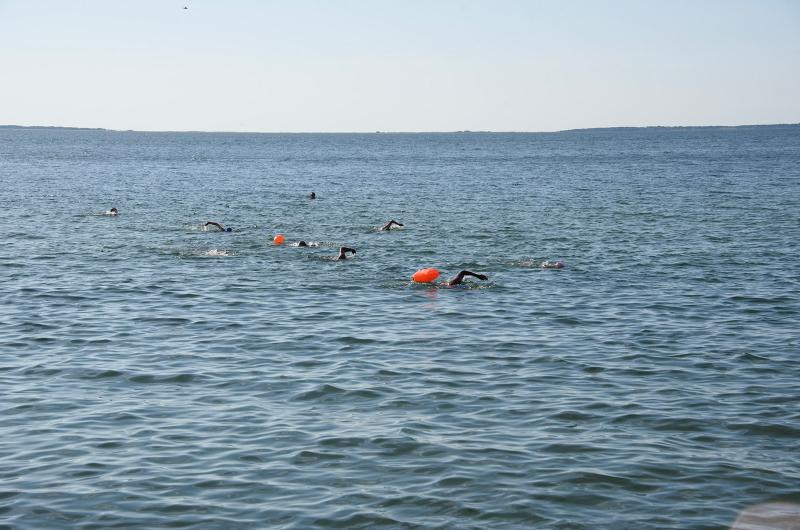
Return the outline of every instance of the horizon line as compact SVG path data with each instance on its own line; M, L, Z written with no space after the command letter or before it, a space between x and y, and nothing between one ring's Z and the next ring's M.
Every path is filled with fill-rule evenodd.
M472 130L468 129L460 130L408 131L386 131L382 130L368 131L297 131L293 132L279 131L237 131L215 130L154 130L118 129L99 127L87 127L52 125L27 125L5 124L0 125L0 129L47 129L145 133L185 133L208 134L549 134L601 130L669 129L724 128L768 127L785 127L800 126L800 122L793 123L787 122L785 123L757 123L730 125L657 125L635 126L612 126L572 128L548 131L516 130Z

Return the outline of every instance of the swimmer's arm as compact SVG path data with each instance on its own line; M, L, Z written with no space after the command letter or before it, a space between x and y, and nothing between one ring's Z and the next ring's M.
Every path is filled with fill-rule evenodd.
M401 223L399 223L393 219L392 219L381 228L382 231L386 231L390 230L393 225L400 226L405 226Z
M346 258L346 252L350 252L355 255L356 254L356 250L352 248L346 247L340 247L339 253L336 259L339 260L345 260Z
M219 230L223 231L224 230L221 224L216 222L211 221L207 221L204 226L206 226L206 227L210 225L216 226Z
M465 270L462 270L452 279L446 284L450 286L460 285L463 281L464 277L468 276L472 276L477 278L481 280L488 280L488 277L486 275L480 274Z

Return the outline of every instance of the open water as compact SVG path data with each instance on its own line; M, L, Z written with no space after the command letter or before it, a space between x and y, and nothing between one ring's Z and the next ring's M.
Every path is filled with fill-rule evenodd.
M0 129L0 308L0 528L197 528L697 529L728 528L744 508L771 501L800 502L800 126L595 130L545 134L226 134ZM445 280L464 268L489 275L456 288L411 284L409 276L422 267L437 267ZM358 249L354 259L332 261L340 244ZM230 234L201 228L208 219L234 228ZM393 217L406 227L382 233L376 229ZM541 269L546 259L566 262L562 270ZM319 244L308 249L289 245L301 239ZM275 233L285 234L288 244L272 245ZM115 217L100 214L114 205L121 213Z

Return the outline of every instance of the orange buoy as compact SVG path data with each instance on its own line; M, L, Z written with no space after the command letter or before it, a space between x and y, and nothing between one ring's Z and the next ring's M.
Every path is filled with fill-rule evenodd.
M277 234L273 239L274 244L278 245L282 244L285 240L284 236L281 234Z
M426 268L417 271L411 276L412 281L420 283L428 283L433 281L441 274L438 270L434 268Z

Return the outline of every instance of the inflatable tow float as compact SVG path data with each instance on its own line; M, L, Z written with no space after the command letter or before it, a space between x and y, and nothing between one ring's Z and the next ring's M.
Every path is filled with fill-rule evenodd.
M434 281L440 274L438 270L434 268L425 268L417 271L411 276L411 280L418 283L429 283Z

